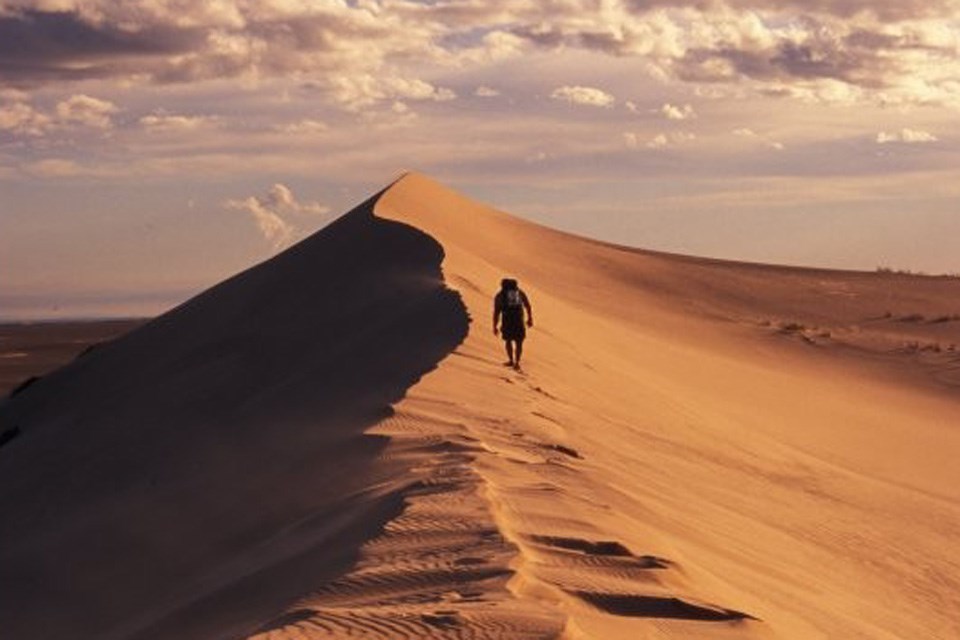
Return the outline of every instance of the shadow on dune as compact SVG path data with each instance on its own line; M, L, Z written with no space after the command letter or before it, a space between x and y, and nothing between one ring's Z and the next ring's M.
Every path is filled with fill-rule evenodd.
M576 591L575 594L602 611L619 616L673 619L699 621L731 621L756 620L752 616L738 611L710 606L699 606L674 597L622 594L613 594L582 591Z
M397 463L379 460L385 440L362 432L390 413L390 406L466 337L469 319L459 296L444 286L441 270L443 249L435 240L411 227L372 216L373 198L315 235L282 254L211 289L178 308L43 379L0 406L0 427L18 426L22 434L0 452L0 569L5 587L0 607L0 630L10 640L45 637L188 638L231 637L252 630L302 593L349 567L359 546L403 506Z

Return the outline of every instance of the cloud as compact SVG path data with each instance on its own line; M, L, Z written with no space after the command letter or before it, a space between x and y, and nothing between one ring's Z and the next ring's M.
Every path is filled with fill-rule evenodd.
M27 174L39 177L48 178L64 178L80 176L84 174L84 169L79 164L72 160L59 158L51 158L30 163L24 166L23 169Z
M759 134L751 129L749 128L737 128L732 131L733 135L743 138L757 141L770 148L780 151L785 149L785 145L778 141L774 140L767 136Z
M457 94L448 88L437 87L419 78L387 78L384 83L388 94L392 97L411 100L444 102L455 99Z
M539 150L524 157L524 162L528 164L534 164L541 163L549 159L550 155L544 151Z
M289 0L224 0L190 3L179 0L5 0L0 11L0 76L13 86L26 87L105 77L129 82L186 83L239 77L253 83L272 78L292 78L315 84L330 100L356 111L399 100L451 100L453 93L430 80L448 71L500 63L534 49L554 51L583 50L642 61L649 72L669 82L747 84L769 96L870 101L886 104L948 104L960 109L958 37L955 19L960 6L957 0L726 0L720 3L679 0L552 0L541 3L469 0L429 2L407 0L309 3ZM824 81L849 86L849 91L822 91Z
M321 83L313 86L328 95L337 103L351 111L359 111L381 103L391 104L402 100L445 102L456 98L456 94L450 89L435 86L419 78L389 77L361 73L352 75L334 75L327 78Z
M500 91L490 87L484 85L480 85L474 92L474 95L478 97L495 97L500 95Z
M698 3L676 1L639 1L605 5L604 11L589 10L587 2L563 3L569 10L545 11L540 20L516 26L512 31L539 48L553 50L586 49L621 58L642 58L654 75L668 82L746 84L761 92L773 86L806 86L799 94L829 101L832 97L856 95L860 100L884 104L946 104L960 109L960 90L954 81L960 71L957 31L954 20L960 5L956 0L938 0L924 7L914 1L894 10L894 3L828 1L775 3L768 0ZM849 85L851 89L845 93L817 91L822 80ZM789 90L780 94L786 98L796 95Z
M850 18L865 15L884 21L895 21L947 16L957 9L954 0L784 0L774 3L769 0L725 0L728 6L743 10L757 10L768 9L774 6L796 10L813 11L843 18ZM647 4L645 0L630 0L633 5Z
M0 11L0 74L9 81L30 84L127 75L135 72L135 61L159 60L163 57L186 53L202 46L205 35L201 30L187 29L155 22L145 15L139 22L107 19L102 10L108 4L104 2L85 3L83 10L70 1L47 9L15 7ZM148 3L128 3L142 6Z
M598 107L610 107L614 104L615 100L614 96L597 88L581 86L564 86L557 88L552 92L550 97L557 100L563 100L574 104Z
M110 115L118 111L118 107L109 101L99 99L83 94L78 94L58 103L54 109L59 123L66 125L71 125L104 129L110 128L112 124Z
M660 149L666 147L669 143L667 136L662 133L656 135L647 142L645 146L651 149Z
M113 124L111 116L120 110L111 102L82 94L74 95L59 102L46 113L36 108L28 101L25 93L17 91L5 91L1 98L6 98L6 104L0 105L0 130L7 131L15 134L36 137L42 136L55 129L74 128L111 129Z
M55 3L0 4L0 22L0 77L22 87L91 79L114 79L135 83L191 83L237 77L255 83L262 79L308 77L332 99L355 109L396 99L445 101L456 97L450 89L435 86L414 74L401 72L401 67L436 61L454 63L458 52L436 44L449 28L431 22L404 20L400 11L364 2L355 5L344 2L304 3L275 0L186 3L179 0L146 0L122 2L107 0L67 1Z
M909 144L917 144L937 142L938 138L933 134L928 131L904 128L899 131L891 132L881 132L876 135L876 142L879 144L898 143Z
M299 202L290 188L281 183L275 183L266 194L239 199L230 199L223 204L226 208L248 212L255 222L259 231L275 250L279 250L289 245L297 232L297 226L294 221L302 216L321 216L329 213L329 208L317 202Z
M695 111L690 104L686 104L679 106L668 103L666 103L660 109L661 114L668 119L673 120L686 120L696 117Z
M294 232L294 227L275 212L266 207L261 200L255 197L249 197L243 200L232 200L227 202L227 208L246 210L252 215L260 232L276 251L281 249L289 244Z
M9 102L24 102L29 100L30 96L27 92L11 88L0 88L0 101Z
M658 150L694 141L696 139L696 135L690 132L672 132L668 133L658 133L647 141L642 146L648 149ZM629 149L636 149L641 147L641 143L639 136L634 133L625 133L624 140Z
M34 136L42 136L52 124L52 119L34 109L30 104L16 100L0 106L0 131L7 131L17 135Z
M295 134L303 134L308 135L326 132L329 130L329 126L325 123L321 121L313 119L303 119L296 122L274 126L274 130L284 133Z
M160 111L140 118L138 122L142 126L149 131L160 132L192 131L203 127L211 123L214 119L209 117L199 116L191 116L172 114Z

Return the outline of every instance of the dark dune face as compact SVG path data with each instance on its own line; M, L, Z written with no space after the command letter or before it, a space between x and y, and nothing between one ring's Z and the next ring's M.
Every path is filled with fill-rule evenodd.
M0 405L0 425L19 427L20 435L0 451L0 572L15 589L6 590L0 606L0 624L5 638L74 637L210 637L235 632L307 587L323 571L346 562L370 532L371 522L382 522L397 506L386 464L374 476L370 465L384 442L362 431L390 412L390 405L465 338L469 320L459 295L445 287L441 270L443 250L432 238L404 224L373 217L371 200L292 249L215 287L118 340L97 348ZM271 574L282 569L286 579L272 585ZM215 603L218 616L204 614L206 603Z

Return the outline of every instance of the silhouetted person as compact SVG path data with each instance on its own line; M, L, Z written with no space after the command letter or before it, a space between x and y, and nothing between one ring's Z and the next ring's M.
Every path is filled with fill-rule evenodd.
M519 288L516 279L505 278L501 282L501 290L494 298L493 330L495 335L502 335L509 361L504 364L519 369L522 352L523 343L526 333L524 323L524 309L527 315L526 326L533 327L533 317L531 305L525 293ZM498 332L498 324L502 317L502 324Z

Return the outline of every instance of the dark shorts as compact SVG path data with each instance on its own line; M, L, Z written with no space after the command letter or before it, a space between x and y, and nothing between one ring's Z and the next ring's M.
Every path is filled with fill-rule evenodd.
M508 341L521 341L525 339L525 328L522 317L518 318L507 315L505 315L502 322L501 333L503 340Z

